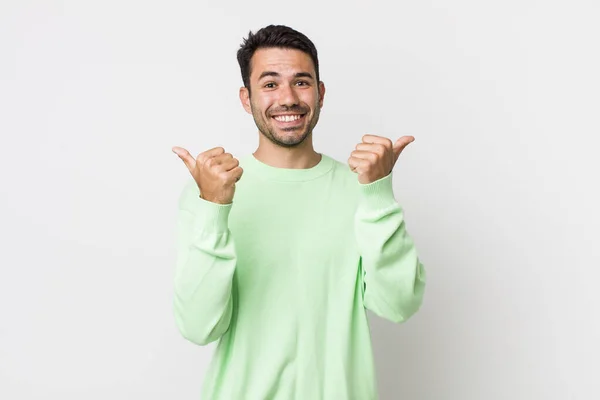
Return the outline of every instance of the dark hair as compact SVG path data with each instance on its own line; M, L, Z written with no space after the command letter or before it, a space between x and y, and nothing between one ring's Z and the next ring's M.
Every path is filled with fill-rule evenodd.
M289 27L282 25L269 25L259 30L255 33L249 32L248 38L245 38L237 53L237 57L240 68L244 86L250 90L250 63L255 51L261 48L287 48L296 49L302 51L310 56L313 62L315 70L317 82L320 82L319 73L319 68L317 51L315 46L311 40L303 34Z

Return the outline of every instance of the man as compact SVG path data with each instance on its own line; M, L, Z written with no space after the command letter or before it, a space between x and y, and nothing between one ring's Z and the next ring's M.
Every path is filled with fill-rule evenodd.
M237 53L244 85L240 90L240 99L246 111L252 114L260 134L257 151L239 160L220 147L208 150L194 158L185 148L173 147L193 177L182 193L179 204L178 249L175 281L174 310L177 325L184 338L201 346L219 340L201 391L204 399L368 400L378 398L366 308L394 322L405 321L421 307L426 275L404 223L403 211L394 198L391 172L401 152L415 138L403 136L394 143L386 138L367 134L349 157L348 166L312 149L312 132L318 120L326 89L320 80L317 52L313 43L304 35L286 26L270 26L248 35Z

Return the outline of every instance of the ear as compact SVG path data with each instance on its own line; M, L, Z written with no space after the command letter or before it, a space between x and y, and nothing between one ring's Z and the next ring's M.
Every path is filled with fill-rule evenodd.
M325 92L326 91L324 83L321 81L319 84L318 89L319 87L319 108L321 108L323 107L323 103Z
M240 100L243 106L247 113L252 114L252 111L250 103L250 97L248 89L245 86L240 88L239 93Z

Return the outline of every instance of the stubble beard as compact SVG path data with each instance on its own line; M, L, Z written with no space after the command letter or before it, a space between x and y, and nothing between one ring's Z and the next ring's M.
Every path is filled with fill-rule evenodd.
M314 113L311 118L308 125L302 133L298 135L282 135L277 131L290 132L297 132L298 128L288 128L278 129L274 127L273 123L269 123L266 119L272 118L262 114L261 113L258 108L251 104L253 118L261 134L264 136L274 144L281 147L292 148L298 146L304 142L311 134L318 121L320 112L318 105L313 108Z

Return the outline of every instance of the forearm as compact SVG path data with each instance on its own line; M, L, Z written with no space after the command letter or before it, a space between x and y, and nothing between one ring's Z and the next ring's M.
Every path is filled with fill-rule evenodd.
M177 326L184 337L192 342L203 345L218 339L228 329L233 309L233 299L232 284L237 260L232 236L227 227L230 205L219 205L197 198L186 198L179 207L178 222L177 257L174 284L173 308Z
M418 310L422 302L425 284L425 269L420 261L413 241L406 229L402 207L396 202L393 193L391 175L375 182L361 186L361 196L355 219L355 230L360 253L364 284L364 294L363 299L365 307L378 315L395 322L405 321Z

